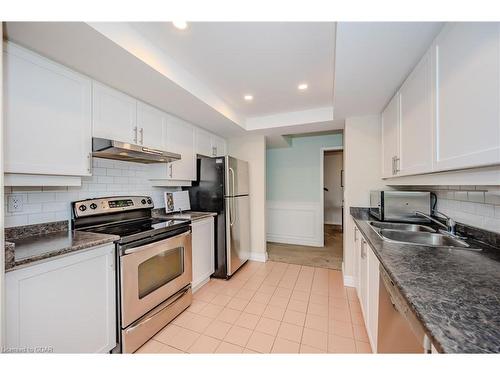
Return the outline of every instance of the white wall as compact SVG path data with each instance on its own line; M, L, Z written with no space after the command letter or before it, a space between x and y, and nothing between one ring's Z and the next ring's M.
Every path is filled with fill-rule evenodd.
M229 155L248 162L249 164L250 188L250 205L251 259L261 261L267 260L266 236L266 146L265 137L256 135L230 139L227 142Z
M344 259L343 267L344 281L347 285L353 286L356 275L356 260L354 250L354 225L350 215L350 207L369 207L369 190L384 188L383 181L381 177L381 122L379 114L373 116L355 117L346 119L344 134L344 176L345 180L344 201Z
M343 153L339 152L329 153L325 152L324 161L324 187L329 190L324 192L324 223L329 224L340 225L342 221L342 215L341 208L342 204L343 190L341 186L341 171L343 167Z
M343 140L342 134L298 136L292 138L290 147L275 149L268 149L266 153L266 160L267 240L273 242L322 247L324 243L323 222L323 190L321 184L321 180L323 156L322 149L327 148L341 148Z
M122 161L93 158L93 176L82 178L82 187L6 187L4 195L6 199L10 193L20 195L23 201L23 212L9 213L5 207L5 226L10 227L71 219L71 202L95 197L133 195L144 195L151 196L156 207L164 207L163 191L175 190L179 188L164 188L152 187L148 178L147 165Z

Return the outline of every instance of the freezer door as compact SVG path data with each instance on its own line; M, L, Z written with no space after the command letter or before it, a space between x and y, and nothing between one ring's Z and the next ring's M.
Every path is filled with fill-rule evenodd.
M243 264L249 259L250 251L250 219L249 196L239 196L241 197L226 198L226 217L227 255L227 273L229 277Z
M226 193L225 191L226 196L234 196L249 195L249 176L248 163L244 161L234 158L230 156L226 156Z

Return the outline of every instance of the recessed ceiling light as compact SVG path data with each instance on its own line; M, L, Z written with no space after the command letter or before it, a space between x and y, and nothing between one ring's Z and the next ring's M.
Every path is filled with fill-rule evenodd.
M308 88L308 84L306 83L302 83L298 85L298 89L304 91L302 90L306 90Z
M172 22L174 26L175 27L180 30L185 30L187 27L188 26L186 21L174 21Z
M253 95L252 95L246 94L248 95L244 95L244 100L248 101L252 101L253 99Z

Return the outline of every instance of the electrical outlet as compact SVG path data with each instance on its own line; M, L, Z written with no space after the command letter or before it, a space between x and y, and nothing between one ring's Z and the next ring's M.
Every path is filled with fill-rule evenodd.
M11 194L9 195L8 196L8 212L22 212L23 210L23 196L18 194Z

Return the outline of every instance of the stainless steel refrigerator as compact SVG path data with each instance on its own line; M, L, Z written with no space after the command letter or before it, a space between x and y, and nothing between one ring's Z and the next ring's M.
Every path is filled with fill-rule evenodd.
M232 275L249 259L250 249L250 217L249 194L249 180L248 163L230 156L211 158L200 157L197 161L197 181L193 182L192 186L184 189L189 191L191 206L192 211L211 212L216 212L215 239L215 257L214 262L215 268L214 277L223 278L228 278Z

